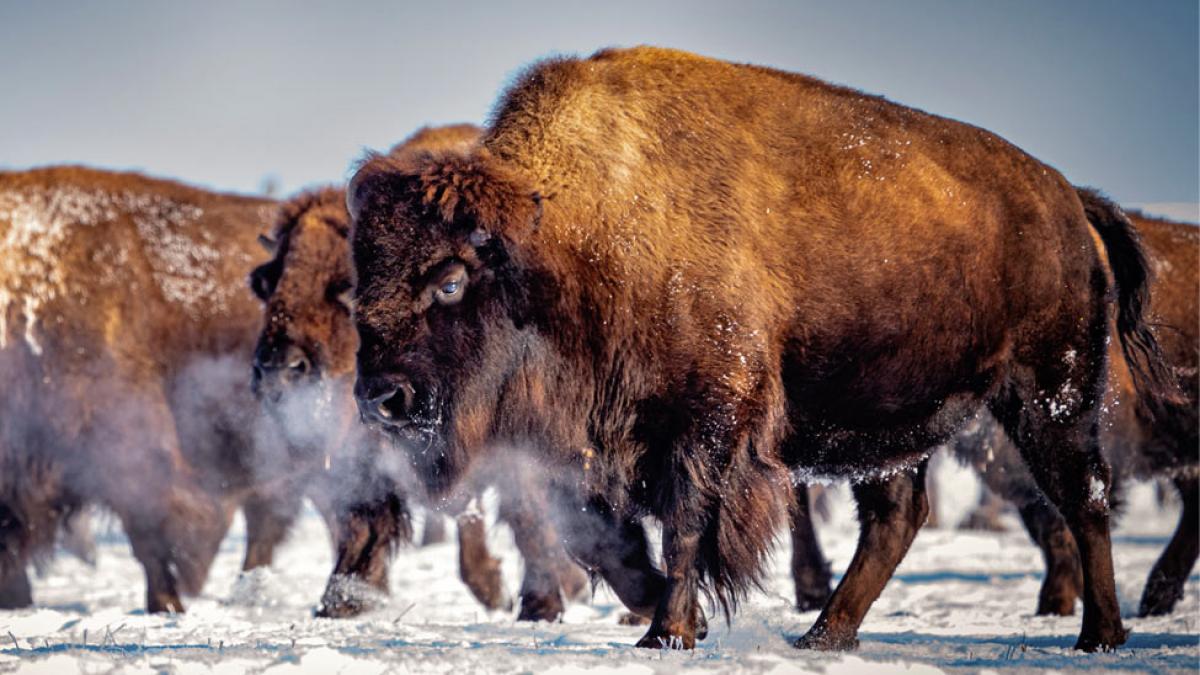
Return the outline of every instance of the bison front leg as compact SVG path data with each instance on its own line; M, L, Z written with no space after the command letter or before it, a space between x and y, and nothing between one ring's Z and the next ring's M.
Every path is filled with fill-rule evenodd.
M665 589L665 577L653 564L645 529L638 520L619 518L609 505L598 500L580 504L569 496L564 496L560 517L563 544L569 555L590 573L599 575L613 590L624 605L634 614L647 620L653 617Z
M27 571L28 561L27 547L22 543L27 531L23 522L5 505L0 502L0 609L18 609L32 605L32 593Z
M23 564L1 567L0 570L5 570L0 575L0 610L20 609L31 606L33 601L31 586L25 565Z
M655 489L655 512L663 522L663 557L666 570L666 586L646 635L637 644L642 647L691 649L707 632L697 597L703 582L729 618L740 596L759 579L775 535L785 519L789 497L786 493L788 474L774 456L777 440L773 426L744 413L746 407L732 399L699 414L697 426L676 444Z
M345 510L335 530L337 538L335 568L329 580L316 616L330 618L352 617L374 608L378 601L389 593L388 576L390 558L398 546L409 538L411 532L407 506L402 496L393 489L387 491L377 499L353 505Z
M888 479L863 482L852 487L859 513L860 533L857 549L846 573L815 623L794 645L799 649L843 650L856 648L858 630L867 611L880 594L909 548L918 531L928 516L929 506L925 490L926 460L915 473L901 472Z
M459 543L459 558L460 576L463 582L480 603L490 610L511 610L513 603L504 586L500 560L491 555L487 542L486 525L483 516L477 512L472 511L459 516L457 520Z
M1078 549L1073 536L1066 522L1054 506L1043 499L1036 499L1020 507L1019 513L1030 536L1042 552L1046 570L1037 605L1037 615L1051 615L1068 616L1074 614L1076 599L1080 597L1083 589L1083 578Z
M288 485L288 489L267 493L254 493L243 503L243 513L245 517L247 546L242 569L248 571L261 567L268 567L272 564L274 551L283 542L297 518L301 507L303 495L296 485Z
M499 516L513 529L515 542L524 560L524 574L520 591L520 611L517 621L556 621L564 611L563 583L571 583L570 578L560 578L560 574L572 568L565 560L561 542L556 529L548 518L548 501L541 488L530 479L502 490Z
M1200 543L1197 536L1200 531L1200 482L1195 477L1175 479L1175 484L1181 497L1183 507L1176 532L1149 575L1139 606L1139 616L1143 617L1170 613L1183 594L1186 580L1200 553Z
M698 600L699 576L697 563L700 550L701 534L693 527L675 527L664 523L663 532L663 559L667 574L665 591L657 607L647 633L635 645L644 648L671 648L694 649L701 617Z

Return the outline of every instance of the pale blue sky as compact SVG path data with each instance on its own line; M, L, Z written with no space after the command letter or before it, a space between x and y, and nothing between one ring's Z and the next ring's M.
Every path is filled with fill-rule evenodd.
M988 128L1061 170L1072 182L1097 186L1123 202L1200 202L1200 56L1197 0L1125 2L1092 1L722 2L661 3L652 1L387 3L383 2L0 2L0 166L19 168L63 161L141 170L217 188L256 192L270 174L288 191L319 182L340 181L364 148L385 148L422 124L484 120L493 100L511 76L531 60L554 53L589 53L602 46L650 43L812 74Z

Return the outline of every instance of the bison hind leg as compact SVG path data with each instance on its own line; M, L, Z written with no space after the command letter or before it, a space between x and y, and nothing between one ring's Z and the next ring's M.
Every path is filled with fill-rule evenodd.
M1112 480L1111 469L1101 453L1099 443L1099 417L1097 406L1103 377L1105 353L1103 316L1098 329L1085 346L1079 344L1069 360L1048 357L1038 364L1014 366L1007 385L988 406L1017 446L1041 490L1060 511L1078 546L1083 574L1083 622L1076 648L1084 651L1111 650L1124 643L1128 634L1122 624L1115 587L1109 519L1109 497Z
M799 649L846 650L857 648L858 630L869 608L878 597L908 550L919 529L927 519L930 508L925 489L926 459L914 473L902 471L888 478L868 480L852 486L859 513L860 535L856 551L844 576L818 618L808 632L793 644Z
M1142 596L1139 608L1139 617L1169 614L1183 596L1185 583L1200 553L1198 538L1200 530L1200 481L1196 476L1176 478L1175 483L1181 497L1183 507L1177 529L1168 545L1151 571Z

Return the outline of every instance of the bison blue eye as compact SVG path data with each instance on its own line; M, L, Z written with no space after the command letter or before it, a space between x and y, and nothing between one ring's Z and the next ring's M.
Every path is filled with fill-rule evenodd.
M460 301L463 295L468 279L466 270L460 265L455 265L436 287L433 294L435 299L439 304L446 305L454 304Z

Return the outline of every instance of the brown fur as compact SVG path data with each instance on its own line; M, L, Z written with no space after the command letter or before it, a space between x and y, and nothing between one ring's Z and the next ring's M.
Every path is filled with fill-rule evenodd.
M654 621L640 646L691 646L701 631L696 588L706 586L728 611L756 580L784 513L789 466L799 472L862 478L916 464L984 404L1014 433L1042 488L1064 509L1081 545L1088 583L1080 649L1113 648L1125 640L1113 586L1106 503L1089 496L1094 481L1107 489L1108 471L1096 442L1098 396L1104 379L1109 279L1078 195L1057 172L986 131L806 77L651 47L543 62L530 69L502 98L480 148L469 156L369 157L351 182L360 406L366 418L429 449L416 457L432 490L445 489L491 448L528 447L553 468L572 523L571 550L603 573L631 609L653 604ZM928 508L923 490L893 481L856 491L864 531L856 561L801 646L851 646L862 616L902 556ZM620 525L643 513L663 522L665 579L644 564L640 543ZM1103 239L1118 282L1135 279L1141 252L1121 225ZM1124 342L1143 329L1136 305L1123 300ZM875 541L891 541L884 556L868 560ZM1121 297L1137 296L1136 282Z
M348 306L339 298L351 285L349 222L343 191L329 188L298 195L282 207L272 239L274 257L251 274L251 284L265 305L264 329L256 350L255 387L269 402L304 384L328 389L342 432L331 436L329 447L314 449L318 455L331 455L335 479L326 481L325 472L316 472L313 481L330 483L327 489L337 494L339 529L338 560L320 611L326 616L351 616L370 606L353 593L356 582L386 593L388 560L398 542L408 539L407 513L401 508L382 508L380 504L402 502L397 481L375 468L379 455L389 453L388 443L377 437L363 438L353 418L352 379L357 338ZM511 526L525 560L525 581L522 588L521 619L555 619L564 610L562 587L570 598L578 592L583 573L567 566L553 530L541 515L540 488L515 471L501 488L501 519ZM498 574L498 562L488 554L477 519L460 519L461 576L478 599L492 610L509 604ZM390 152L400 157L419 152L461 153L478 140L479 128L468 125L421 129ZM362 464L350 477L338 468L345 464ZM498 483L493 472L483 482Z
M0 174L0 344L0 376L6 383L0 414L0 578L23 577L29 557L49 547L60 519L83 503L97 502L116 511L147 574L149 611L183 610L178 594L198 592L236 502L251 491L256 479L249 465L248 407L229 403L248 398L243 378L230 379L225 356L250 352L258 312L241 279L260 251L254 239L274 205L267 200L206 192L169 181L71 166Z
M1169 613L1180 596L1198 552L1200 498L1196 481L1200 464L1199 448L1200 384L1197 377L1200 353L1200 227L1143 216L1135 212L1130 215L1145 245L1156 277L1149 298L1150 320L1182 402L1143 402L1121 347L1114 343L1108 349L1111 362L1101 433L1103 448L1114 470L1113 503L1119 502L1119 488L1123 479L1171 478L1176 485L1184 504L1178 530L1149 577L1139 611L1141 615ZM986 419L953 442L954 452L961 460L976 467L991 490L1016 504L1033 540L1043 549L1047 570L1037 607L1038 614L1073 614L1082 587L1077 548L1065 521L1052 504L1046 503L1035 480L1021 460L1018 451L995 423Z

